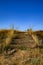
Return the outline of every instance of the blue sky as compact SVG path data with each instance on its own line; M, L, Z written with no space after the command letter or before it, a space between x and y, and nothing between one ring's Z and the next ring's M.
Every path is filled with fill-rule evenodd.
M32 28L34 30L43 30L43 0L0 0L0 29L4 29L8 28L6 29L10 28L10 26L14 25L15 30L16 29L23 30L29 29L27 28Z

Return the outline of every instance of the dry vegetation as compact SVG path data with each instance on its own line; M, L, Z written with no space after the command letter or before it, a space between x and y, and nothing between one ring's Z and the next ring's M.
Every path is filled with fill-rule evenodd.
M29 31L29 30L25 32L23 32L15 30L0 30L0 65L43 65L43 31Z

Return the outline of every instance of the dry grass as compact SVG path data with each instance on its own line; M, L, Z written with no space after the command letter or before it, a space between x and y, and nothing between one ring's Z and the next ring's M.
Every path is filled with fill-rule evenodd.
M31 32L29 31L29 32L21 32L21 31L18 31L16 30L15 32L14 30L12 31L12 30L0 30L0 65L43 65L43 47L41 48L40 47L32 47L33 44L31 43L31 47L28 47L28 44L30 45L30 43L26 43L26 46L25 43L19 45L19 43L17 43L17 46L16 43L14 42L14 44L11 43L13 37L15 41L17 38L19 42L21 39L23 39L29 36L28 35L30 35L34 41L35 43L34 43L34 46L37 44L39 45L39 38L37 38L36 36L40 37L41 39L43 39L43 32L41 31L34 32L34 31ZM27 40L25 39L25 41L28 41L29 39L27 38ZM13 50L16 50L13 52ZM8 54L8 51L10 54ZM5 42L7 43L5 44ZM7 50L7 53L6 50ZM30 34L31 33L31 34ZM33 36L32 36L33 35ZM3 39L4 39L4 40ZM38 39L38 40L37 39ZM24 40L23 40L24 41ZM6 41L7 41L7 42ZM38 43L37 43L38 42ZM11 53L12 52L12 53Z

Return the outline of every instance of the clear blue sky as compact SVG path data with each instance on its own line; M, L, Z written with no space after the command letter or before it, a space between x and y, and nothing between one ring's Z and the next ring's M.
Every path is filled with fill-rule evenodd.
M28 28L32 28L34 30L39 30L39 29L43 30L43 0L0 0L0 29L9 28L10 28L11 25L14 25L15 28L21 30L26 30Z

